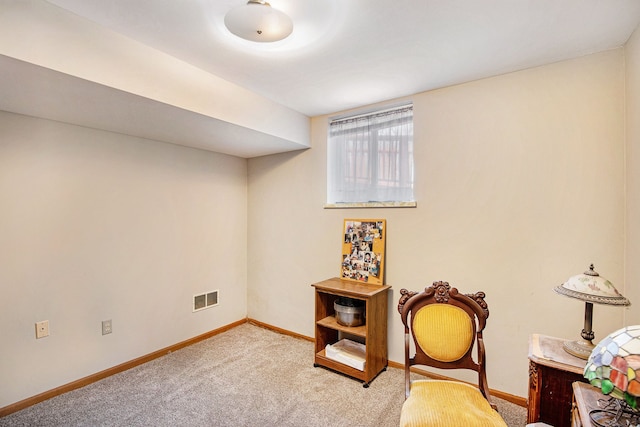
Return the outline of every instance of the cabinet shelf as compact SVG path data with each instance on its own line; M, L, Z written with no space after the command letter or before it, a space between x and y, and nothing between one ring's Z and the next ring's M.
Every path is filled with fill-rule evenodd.
M331 359L326 356L326 352L324 349L315 354L315 364L320 365L339 372L364 382L366 387L370 381L370 379L367 383L366 367L365 363L365 371L361 371L352 367L335 360Z
M353 335L364 338L367 336L366 329L366 324L359 326L354 327L350 327L339 324L334 316L328 316L324 318L317 321L317 325L327 328L336 330Z
M376 285L333 278L312 285L315 289L315 347L314 366L322 366L339 372L362 381L364 387L368 387L371 381L381 372L386 369L388 363L387 346L387 292L390 286L386 285ZM360 338L366 346L366 354L364 372L327 357L325 349L327 344L336 344L343 334L354 336ZM365 325L352 327L341 325L336 321L333 303L340 297L348 297L364 301L365 307Z

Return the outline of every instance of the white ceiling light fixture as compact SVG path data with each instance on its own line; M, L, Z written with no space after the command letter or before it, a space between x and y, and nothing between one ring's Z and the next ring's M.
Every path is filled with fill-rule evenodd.
M239 37L248 40L256 42L273 42L281 40L289 36L293 30L293 24L291 18L282 11L272 8L270 4L263 0L249 0L247 4L233 9L226 14L224 21L225 25L230 32Z

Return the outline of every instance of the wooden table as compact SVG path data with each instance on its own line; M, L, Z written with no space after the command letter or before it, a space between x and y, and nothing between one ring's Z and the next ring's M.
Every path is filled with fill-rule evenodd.
M572 386L574 395L573 399L572 420L571 427L592 427L593 425L589 416L589 411L598 407L598 399L602 399L603 395L599 389L588 384L579 382L575 382Z
M583 377L583 372L586 361L569 354L563 349L562 345L565 340L558 338L537 334L532 334L529 339L529 385L527 423L543 422L556 427L571 427L572 399L573 393L572 382L587 382Z
M605 425L613 427L625 427L629 425L640 425L636 416L632 419L624 415L616 422L614 422L615 416L606 412L602 411L613 398L602 394L600 389L586 383L577 382L572 384L573 390L573 394L572 427L595 427L599 425ZM591 411L595 419L598 423L594 422L591 417Z

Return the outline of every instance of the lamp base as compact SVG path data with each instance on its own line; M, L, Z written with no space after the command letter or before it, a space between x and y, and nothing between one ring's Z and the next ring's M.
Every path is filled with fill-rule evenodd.
M566 352L574 356L584 360L588 359L595 346L591 341L580 339L581 340L570 341L566 341L563 343L563 347Z

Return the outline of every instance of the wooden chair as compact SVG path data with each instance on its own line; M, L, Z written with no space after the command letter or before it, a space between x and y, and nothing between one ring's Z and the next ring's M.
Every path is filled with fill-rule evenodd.
M420 293L402 289L398 307L405 329L405 401L402 408L400 425L404 427L415 426L461 427L484 426L507 426L492 402L485 373L485 351L482 334L489 314L484 292L464 295L446 282L435 282ZM410 381L410 368L415 365L421 365L443 369L468 369L478 372L478 386L459 381L429 379ZM410 357L411 337L413 338L414 356ZM477 349L476 359L472 356L474 345Z

